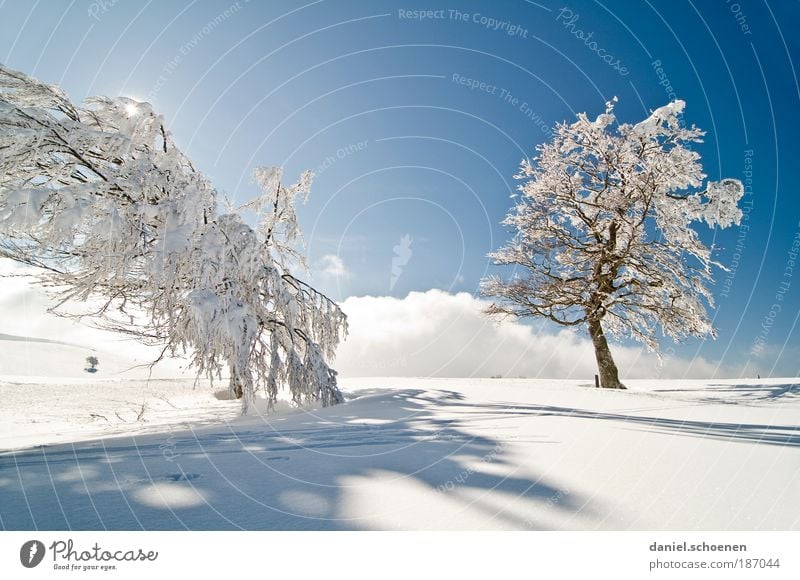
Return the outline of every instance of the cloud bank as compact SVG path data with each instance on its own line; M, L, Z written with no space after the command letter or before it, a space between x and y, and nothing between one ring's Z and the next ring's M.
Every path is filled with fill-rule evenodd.
M385 297L350 297L340 304L349 317L350 334L339 349L334 365L342 377L370 376L556 378L593 380L596 368L592 346L587 337L571 330L551 334L538 332L534 326L508 320L501 323L488 319L482 313L488 303L467 293L452 294L441 290L431 290L424 292L412 292L404 298ZM14 335L49 339L121 354L141 362L154 359L159 349L140 345L128 339L49 314L46 309L53 303L42 290L32 285L30 278L4 278L0 298L0 334ZM659 365L656 357L638 348L611 345L623 379L650 378L706 378L738 375L732 371L700 358L689 360L666 357L664 365ZM21 273L23 269L0 260L0 274Z
M55 305L55 300L36 284L32 277L23 275L31 271L7 260L0 260L0 335L51 340L115 355L119 358L113 367L120 369L133 364L145 364L156 359L162 349L143 345L128 337L95 328L86 323L48 313L48 308ZM0 342L0 348L7 350L7 356L0 357L0 374L37 374L37 370L43 375L51 376L62 367L50 361L36 361L37 354L47 353L54 350L33 342L25 350L25 360L14 359L11 345ZM188 360L172 359L159 364L160 372L175 374L187 365ZM90 309L87 304L77 304L75 310ZM108 360L101 357L101 364L104 370L108 368ZM83 357L91 353L81 351Z
M334 366L343 377L367 376L504 377L552 378L593 380L596 369L593 348L588 338L572 330L564 330L555 334L542 334L530 325L508 320L501 323L487 319L482 313L488 303L467 293L451 294L438 289L424 292L412 292L406 298L380 297L350 297L340 304L349 317L350 331L348 339L340 346ZM666 357L663 365L659 365L657 357L638 348L611 345L623 379L652 378L707 378L724 374L725 370L701 358L688 360Z

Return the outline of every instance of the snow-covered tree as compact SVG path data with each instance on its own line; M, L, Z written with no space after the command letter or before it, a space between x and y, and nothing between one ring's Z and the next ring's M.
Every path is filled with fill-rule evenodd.
M99 359L93 355L86 357L86 363L90 366L84 370L88 372L93 373L97 372L97 368L96 368L99 363Z
M224 209L217 191L176 146L161 117L147 104L124 98L91 97L83 108L75 105L58 89L0 65L0 255L41 270L40 282L61 296L53 311L63 312L63 306L94 298L101 305L89 313L100 327L129 334L146 343L163 345L162 356L187 352L198 372L218 377L227 364L232 392L243 399L243 412L252 409L258 387L264 390L271 406L281 385L287 385L296 403L320 401L327 406L341 401L334 371L328 364L346 327L346 317L334 302L290 272L305 263L294 247L300 234L293 204L308 195L312 174L305 171L296 185L284 186L280 168L258 168L254 176L264 193L238 210ZM253 214L258 224L250 227L243 216L244 210Z
M564 326L587 326L594 348L603 388L623 388L605 335L636 339L658 353L657 329L674 340L715 335L705 307L713 307L712 267L719 265L691 225L704 220L709 227L737 225L743 215L737 204L744 192L741 182L730 178L706 184L699 154L688 148L705 134L695 127L684 127L679 120L686 104L678 99L658 109L638 124L617 124L613 102L608 103L605 112L593 120L580 113L574 123L559 125L551 142L538 146L538 157L523 161L517 177L521 181L519 201L504 221L515 233L511 243L490 255L496 264L520 267L523 273L506 280L496 276L483 280L482 293L497 300L488 310L490 314L541 317Z

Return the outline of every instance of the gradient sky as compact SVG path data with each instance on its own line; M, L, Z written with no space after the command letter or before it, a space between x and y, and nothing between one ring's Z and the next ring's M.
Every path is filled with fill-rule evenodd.
M796 376L799 367L800 261L792 272L789 253L800 230L800 203L793 178L800 152L800 91L795 65L800 59L794 28L800 20L798 1L654 1L490 2L288 1L250 2L16 1L0 1L0 62L61 86L77 101L96 94L123 95L149 101L163 114L178 143L221 190L240 203L257 193L249 175L256 165L283 165L289 179L308 167L317 173L309 202L300 212L315 282L338 299L364 295L404 297L411 291L476 292L480 278L495 271L485 255L505 242L510 234L499 224L510 207L518 163L547 138L550 127L583 111L596 116L611 97L618 96L617 117L633 123L676 96L688 102L684 120L707 130L705 143L698 146L709 178L738 177L753 169L748 227L701 232L723 264L739 263L734 273L717 272L716 340L663 346L688 359L698 355L726 365L756 358L761 371ZM406 259L393 259L403 236L410 236ZM555 331L546 325L536 325L537 333ZM412 11L430 11L422 21Z

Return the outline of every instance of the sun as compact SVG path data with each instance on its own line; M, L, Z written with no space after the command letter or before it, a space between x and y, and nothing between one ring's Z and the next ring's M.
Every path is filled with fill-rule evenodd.
M132 117L138 114L138 108L135 104L131 103L127 103L124 107L126 114L130 117Z

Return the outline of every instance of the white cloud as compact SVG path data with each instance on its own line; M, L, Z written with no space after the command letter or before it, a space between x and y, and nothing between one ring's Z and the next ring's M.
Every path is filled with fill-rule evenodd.
M338 255L330 254L322 255L321 261L321 266L319 271L324 275L341 279L349 277L350 273L343 261Z
M104 333L67 319L50 314L46 311L56 303L55 298L51 298L40 288L34 285L34 279L23 275L30 271L7 260L0 260L0 274L2 282L0 293L0 333L62 341L92 347L102 343L108 338Z
M48 313L48 309L56 305L56 300L37 285L32 277L23 275L32 271L7 260L0 260L0 334L46 339L97 350L101 352L114 353L127 360L139 364L155 360L159 354L161 349L157 347L148 347L127 337L106 331L90 326L90 318L82 322ZM186 365L186 360L165 361L162 366L166 368L176 368L181 365ZM91 302L84 304L74 304L70 310L74 312L91 309ZM5 373L9 369L0 368Z
M508 377L592 379L597 371L593 349L589 340L576 332L564 330L555 334L539 334L529 325L508 320L501 323L487 319L482 313L488 303L465 293L451 294L438 290L413 292L403 299L388 297L350 297L341 304L348 315L350 330L348 339L340 346L334 366L342 376L394 376L489 377L495 375ZM656 355L644 353L641 348L612 346L622 378L706 378L714 375L718 366L700 358L689 361L666 356L664 366L659 366Z
M340 346L334 365L342 376L394 376L487 377L492 376L591 379L597 370L590 341L576 332L566 330L553 334L541 334L529 325L511 321L499 323L487 319L482 312L488 303L465 293L452 294L439 290L431 290L424 292L412 292L406 298L380 297L350 297L341 304L349 317L350 337ZM47 313L53 301L27 278L0 278L0 333L51 339L122 354L141 361L152 360L158 351L104 331ZM738 375L730 369L717 370L716 365L701 358L686 360L667 357L665 364L660 368L655 357L637 348L612 346L623 379L644 378L702 378ZM0 260L0 275L24 271L7 261ZM347 271L337 256L330 256L332 269L339 274Z

